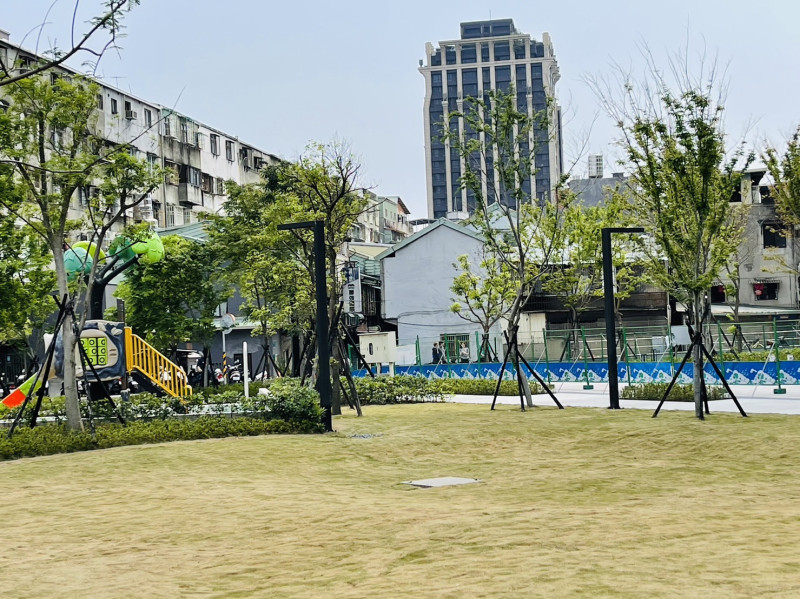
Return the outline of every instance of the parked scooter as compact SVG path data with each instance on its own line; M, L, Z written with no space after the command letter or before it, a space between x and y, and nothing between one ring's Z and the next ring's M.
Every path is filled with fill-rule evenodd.
M229 372L228 378L230 383L233 384L241 383L242 379L241 364L237 359L233 364Z

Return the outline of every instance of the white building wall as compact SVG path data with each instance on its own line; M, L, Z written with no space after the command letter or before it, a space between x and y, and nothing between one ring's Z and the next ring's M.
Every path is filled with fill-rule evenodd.
M401 248L391 257L382 259L383 288L382 297L384 318L397 320L399 345L414 344L418 336L421 344L423 363L431 360L431 343L445 333L467 333L473 336L475 331L481 329L478 325L466 321L450 311L454 299L450 287L457 272L453 265L459 255L467 254L471 256L473 264L479 263L483 242L445 226L440 226Z

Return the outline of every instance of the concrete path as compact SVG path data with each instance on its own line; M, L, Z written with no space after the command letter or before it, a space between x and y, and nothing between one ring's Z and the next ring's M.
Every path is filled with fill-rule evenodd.
M777 395L773 393L774 386L733 385L732 389L747 414L754 413L800 414L800 384L784 387L787 392L783 395ZM552 389L563 406L608 408L609 404L608 383L596 383L593 390L584 390L580 382L553 383ZM659 402L654 401L628 400L620 398L621 408L654 410ZM739 413L733 400L727 399L709 402L710 412L730 412ZM454 395L449 400L458 403L491 404L492 396ZM694 411L694 405L689 402L671 402L667 401L661 410L679 410ZM553 400L546 394L534 396L534 406L554 406ZM498 404L509 405L519 405L519 397L502 396L497 399ZM625 385L620 385L620 393Z

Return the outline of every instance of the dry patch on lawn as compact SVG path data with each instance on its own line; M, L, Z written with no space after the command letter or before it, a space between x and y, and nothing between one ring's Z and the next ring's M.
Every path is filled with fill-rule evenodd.
M800 597L800 507L797 468L800 463L800 420L796 417L715 415L701 423L684 413L666 413L654 420L647 411L538 408L524 413L506 406L491 413L486 406L430 404L367 407L362 420L348 414L335 420L336 434L321 436L273 436L141 446L0 463L0 495L7 510L0 533L1 597L434 597ZM439 476L478 477L480 484L430 489L409 488L403 481Z

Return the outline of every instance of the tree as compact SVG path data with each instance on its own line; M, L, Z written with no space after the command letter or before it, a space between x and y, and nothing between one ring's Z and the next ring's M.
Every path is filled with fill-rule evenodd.
M508 91L497 90L487 91L483 98L467 97L464 111L449 113L447 123L440 124L445 138L463 159L466 168L460 182L475 197L475 211L470 220L484 238L487 250L497 268L502 268L510 276L514 294L505 316L510 332L517 329L525 305L548 269L555 251L562 242L562 219L569 197L561 192L561 181L556 186L554 196L542 201L531 196L530 181L536 170L532 160L537 144L548 144L554 111L552 101L546 109L532 115L517 109L517 96L512 86ZM532 403L526 378L514 353L513 357L516 371L522 375L522 381L528 404Z
M213 218L212 239L222 246L245 296L247 310L262 322L262 331L288 327L306 333L304 367L310 364L315 341L313 334L316 315L313 290L317 284L326 285L329 299L328 314L331 324L337 317L342 285L337 259L353 225L366 206L365 188L360 185L360 165L344 142L334 141L327 144L311 143L296 162L283 164L263 172L264 182L256 186L232 187L232 202L226 205L226 217ZM278 224L322 220L324 224L327 281L316 282L313 266L312 232L300 229L284 232L277 231ZM334 361L332 369L333 414L340 414L339 371L343 358L334 345Z
M55 283L54 273L50 267L50 256L46 244L28 225L19 226L15 218L4 211L0 210L0 279L3 283L0 287L0 339L4 343L26 348L28 357L33 358L37 349L37 344L32 342L33 331L41 331L47 318L53 312L54 304L49 294L54 289ZM5 189L0 189L0 194L9 202L14 202Z
M755 240L747 238L746 233L750 210L750 204L739 204L731 208L723 233L719 238L721 244L727 244L731 247L723 251L731 257L726 261L724 266L725 278L718 281L724 286L726 303L731 307L734 333L732 341L735 351L741 351L744 340L741 328L739 313L741 305L741 295L743 279L741 270L744 264L751 259L754 249Z
M268 340L271 335L281 332L308 338L314 311L314 296L307 257L311 252L306 239L287 235L277 230L279 224L296 220L300 207L290 193L282 173L288 165L283 163L269 166L262 170L262 180L259 184L239 185L232 182L227 183L228 198L224 215L210 215L209 235L211 243L226 266L224 272L229 283L237 287L244 301L240 309L248 318L257 323L253 333L263 335L263 348L268 351ZM295 356L296 374L300 373L299 356Z
M800 126L788 141L785 152L780 157L776 148L772 146L766 148L763 158L773 179L773 192L777 210L783 223L795 226L800 225Z
M179 344L191 341L200 342L207 351L215 334L214 317L218 306L230 297L230 287L223 281L220 261L211 245L191 241L175 235L163 238L165 257L155 264L139 263L126 272L125 280L118 286L115 295L126 302L126 319L128 324L161 352L174 357Z
M581 315L599 298L603 298L603 262L601 236L602 228L633 226L632 208L629 195L623 189L609 192L605 202L594 206L586 206L574 200L564 212L563 231L564 243L556 249L551 269L543 277L541 288L558 296L569 310L573 330L579 326ZM615 277L614 305L617 324L621 323L621 303L648 279L637 239L624 237L616 240L612 248L612 261Z
M487 356L490 350L488 340L490 329L507 314L510 305L515 297L515 289L513 275L509 270L508 265L499 261L493 253L486 252L484 247L484 252L480 262L474 271L468 255L460 255L453 266L460 272L453 281L451 290L455 296L450 310L462 319L482 326L482 342L479 350L480 356Z
M4 188L15 190L11 195L0 196L0 207L19 223L27 225L46 242L55 270L57 291L60 297L68 295L74 311L68 314L61 331L65 354L64 369L67 420L72 429L81 429L82 424L75 381L77 332L81 330L87 317L88 301L100 261L101 246L126 211L139 204L163 179L163 172L130 155L130 145L108 145L97 131L96 96L100 88L95 84L78 75L55 80L42 76L24 78L4 87L9 106L0 115L0 164L5 168L0 174ZM65 264L65 253L78 235L85 237L94 249L86 255L85 277L68 273ZM97 186L100 193L91 196L89 188ZM84 198L85 206L80 206L79 198ZM8 201L10 196L20 201Z
M324 223L327 282L314 281L314 285L327 284L329 302L328 311L329 323L335 323L338 315L342 284L337 258L357 219L367 206L365 195L367 188L361 184L361 166L346 142L335 140L326 144L314 143L308 145L304 153L297 162L290 164L285 171L283 180L302 212L309 216L307 220L320 220ZM332 391L332 414L341 414L341 396L338 382L342 364L346 357L340 354L335 344L332 351L333 360L331 369ZM303 247L307 249L305 259L311 271L310 233L294 230L293 234L299 239L305 239ZM304 220L296 217L292 220Z
M751 160L740 144L728 152L722 118L724 108L715 69L694 80L689 74L688 63L671 68L676 80L672 88L654 66L639 85L624 75L621 98L614 98L599 86L595 86L601 101L621 132L620 144L625 154L625 164L631 173L631 188L639 221L655 243L654 251L650 253L650 270L657 284L687 306L697 334L702 337L706 313L705 295L731 256L733 244L722 240L730 233L730 201L739 181L739 174ZM700 346L694 346L694 368L695 416L703 419L702 389L703 357Z
M106 51L117 48L117 43L122 34L122 20L125 13L130 11L132 7L139 4L140 0L105 0L103 13L89 22L89 29L82 34L77 32L75 18L80 0L75 0L71 30L71 45L64 50L53 46L36 64L22 72L16 74L12 73L17 65L7 64L0 55L0 87L8 86L27 78L35 77L64 63L76 55L87 54L91 57L88 62L94 72L97 65ZM98 37L105 38L100 45L91 45ZM46 23L47 15L45 21L37 29L43 29Z

